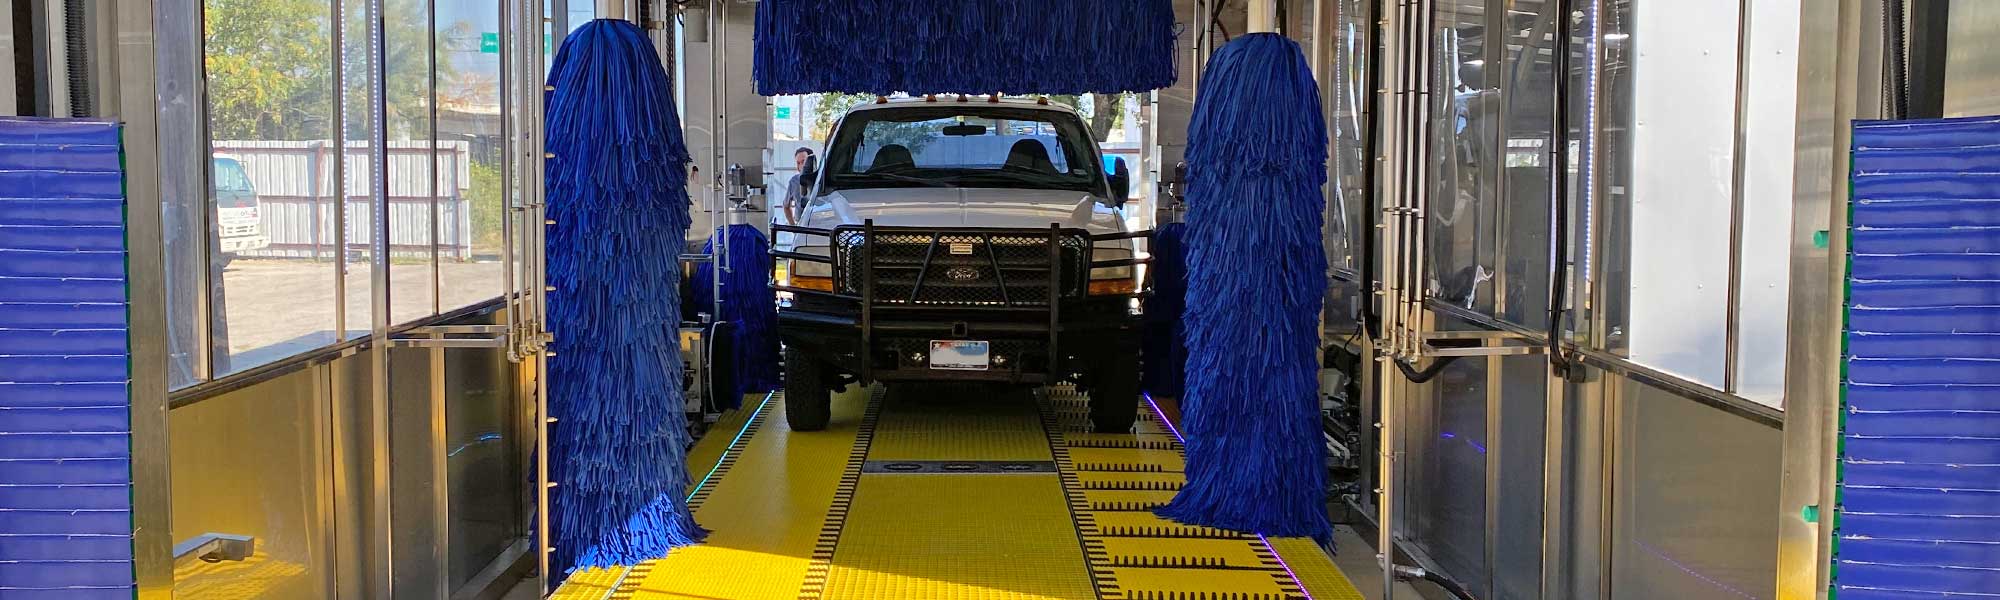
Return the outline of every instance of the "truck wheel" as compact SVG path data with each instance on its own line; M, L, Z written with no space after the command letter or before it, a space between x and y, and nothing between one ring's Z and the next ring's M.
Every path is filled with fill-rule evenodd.
M787 348L784 353L785 361L785 402L787 422L792 431L820 431L826 427L830 419L831 389L822 381L823 369L809 356L799 349Z
M1099 366L1097 372L1092 375L1093 384L1089 396L1090 415L1094 430L1098 433L1129 433L1137 415L1137 404L1140 400L1140 375L1137 357L1133 357L1113 359Z

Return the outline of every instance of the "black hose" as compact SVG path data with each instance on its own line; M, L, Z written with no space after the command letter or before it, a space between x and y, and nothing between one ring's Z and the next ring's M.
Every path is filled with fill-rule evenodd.
M1448 356L1435 359L1429 366L1419 371L1406 362L1398 360L1394 362L1398 368L1411 383L1420 384L1427 383L1460 357L1456 356Z
M1568 378L1571 363L1563 350L1564 323L1568 312L1567 303L1569 249L1569 180L1568 119L1570 83L1569 63L1571 48L1570 14L1574 0L1554 0L1552 8L1555 12L1557 25L1553 35L1552 62L1553 93L1551 126L1550 245L1551 251L1546 351L1550 368L1556 376Z
M1883 26L1885 37L1884 87L1889 98L1888 106L1890 119L1908 119L1911 90L1909 76L1907 46L1906 8L1904 0L1886 0L1883 9Z
M1423 576L1424 580L1431 582L1461 600L1477 600L1474 596L1461 585L1440 573L1436 571L1425 569Z
M1362 182L1364 206L1362 223L1363 227L1359 293L1363 296L1359 313L1360 326L1371 340L1380 339L1379 314L1375 310L1374 288L1375 284L1377 227L1379 217L1380 199L1377 185L1380 162L1376 160L1380 149L1378 126L1379 92L1382 88L1381 66L1383 50L1381 44L1383 31L1381 15L1370 15L1371 26L1367 68L1368 87L1361 112L1366 116L1362 130L1363 161Z
M63 5L65 28L64 37L70 109L70 117L90 117L93 104L90 85L88 32L85 4L84 0L64 0Z

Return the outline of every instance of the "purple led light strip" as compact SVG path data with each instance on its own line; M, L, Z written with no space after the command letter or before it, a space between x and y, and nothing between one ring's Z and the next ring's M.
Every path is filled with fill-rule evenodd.
M1290 579L1294 582L1307 600L1314 600L1313 596L1282 556L1272 545L1264 534L1258 533L1257 538L1277 560ZM1185 448L1185 437L1169 419L1165 416L1163 411L1148 393L1142 393L1149 406L1157 417L1159 422L1165 426L1181 445Z

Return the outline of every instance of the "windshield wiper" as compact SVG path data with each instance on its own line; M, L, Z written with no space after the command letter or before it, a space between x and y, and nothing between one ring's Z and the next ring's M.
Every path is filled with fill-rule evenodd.
M866 177L880 177L894 180L921 184L938 187L951 188L955 188L960 186L950 182L933 179L922 178L885 172L879 172L877 173L868 173L861 176Z
M1075 184L1075 182L1065 180L1058 176L1046 174L1005 171L982 171L968 176L973 178L984 177L993 177L1013 182L1053 187L1061 189Z

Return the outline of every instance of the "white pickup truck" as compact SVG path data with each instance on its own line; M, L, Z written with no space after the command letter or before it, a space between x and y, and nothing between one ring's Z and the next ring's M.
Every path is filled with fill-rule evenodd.
M777 288L793 299L779 310L779 332L785 345L787 417L793 430L810 431L826 427L831 391L852 382L965 381L1027 386L1073 381L1090 393L1094 428L1107 432L1129 431L1139 402L1139 325L1145 289L1137 242L1150 232L1129 230L1124 206L1131 176L1121 158L1106 163L1077 113L1046 101L963 97L880 101L855 108L836 125L820 161L810 159L802 176L809 190L799 225L774 227L793 241L772 251L787 266Z

